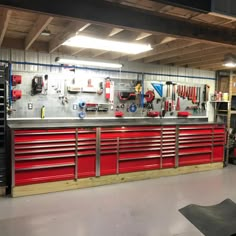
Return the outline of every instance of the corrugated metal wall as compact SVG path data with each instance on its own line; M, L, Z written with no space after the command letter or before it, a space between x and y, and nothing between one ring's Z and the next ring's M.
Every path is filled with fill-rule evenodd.
M119 78L133 80L137 79L137 73L145 73L145 86L146 88L151 81L169 81L169 80L181 83L200 85L206 84L210 85L210 92L213 93L215 89L215 72L188 68L184 68L169 66L155 65L131 62L126 62L118 61L123 64L122 73L118 72L107 71L101 70L91 70L87 69L77 70L76 74L77 73L83 77L102 78L108 77L115 78ZM9 49L0 49L0 60L5 60L15 62L21 62L34 63L33 65L23 64L17 64L13 63L13 72L18 73L22 72L26 73L35 74L42 74L61 73L63 69L60 67L48 66L44 66L41 64L54 65L59 65L55 62L55 58L59 56L69 58L79 58L66 55L58 54L51 54L35 52L27 52L19 50ZM213 108L210 104L208 107L209 120L213 120ZM26 78L30 78L33 76L26 76ZM125 70L128 73L124 73ZM129 73L131 72L137 72L135 73Z
M215 78L215 72L188 68L175 67L171 66L154 65L148 64L150 65L139 63L125 62L122 70L141 72L152 73L169 74L173 74L179 76L199 77L210 78ZM22 62L30 62L42 64L46 64L57 65L55 59L57 56L61 56L69 58L79 58L66 55L58 54L50 54L44 53L32 52L10 49L0 49L0 60L6 60ZM40 71L60 72L60 68L50 67L46 68L41 66L29 65L13 65L13 70L18 71L36 71L40 72ZM166 76L159 78L165 80Z

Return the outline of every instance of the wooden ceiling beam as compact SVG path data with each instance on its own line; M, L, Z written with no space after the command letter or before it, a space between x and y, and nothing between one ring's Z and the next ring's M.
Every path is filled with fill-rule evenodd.
M214 68L209 68L206 70L210 70L219 71L217 70L229 71L230 69L231 68L226 68L226 67L219 64L214 65ZM234 68L233 69L234 71Z
M227 70L228 68L222 65L222 62L216 62L218 63L213 63L206 65L204 65L197 67L196 68L204 70L218 70L219 68Z
M169 51L168 53L164 52L162 53L158 53L158 54L145 59L144 60L145 63L149 63L162 60L165 59L173 57L180 55L188 54L189 53L198 51L203 50L207 48L208 48L212 47L207 44L199 43L194 42L196 43L191 45L182 44L179 48L178 48L174 50Z
M179 17L173 17L163 14L153 13L145 10L141 11L137 9L113 3L103 0L98 1L96 0L87 0L75 1L73 0L61 1L59 5L57 0L46 0L34 1L33 5L31 1L19 1L6 0L1 1L0 6L11 7L17 9L22 9L54 15L66 17L72 19L77 19L94 23L102 24L105 26L109 26L131 30L136 30L140 32L147 32L153 34L160 32L177 36L181 36L190 39L200 40L203 42L211 42L220 45L231 45L232 47L236 47L236 34L235 30L222 26L217 26L189 20L188 21L184 20ZM197 0L192 0L187 3L193 6L199 4ZM201 0L205 2L206 0Z
M111 38L115 40L121 41L132 42L136 39L139 34L140 33L134 32L123 32L123 34L119 35L118 34L123 31L125 31L123 30L121 31L117 31L117 34L115 34L113 33L112 35L110 34L106 37L103 39L109 39ZM105 50L101 50L97 53L96 53L91 57L95 58L103 55L109 52L110 51ZM125 37L124 35L125 33Z
M236 53L234 50L234 52L232 51L222 51L220 52L207 55L203 55L203 56L192 60L188 60L190 61L183 63L185 64L181 63L180 65L177 66L191 66L197 63L204 62L210 60L220 58L222 58L226 55L224 54L231 53Z
M110 58L111 60L115 60L120 58L123 57L127 56L127 54L121 53L116 53L112 54L112 56Z
M25 46L25 40L23 39L16 39L5 37L3 41L2 46L4 48L9 48L21 50L24 50ZM33 51L42 52L48 52L48 43L46 42L38 42L37 41L31 46L31 50Z
M78 49L71 54L73 56L74 56L87 49L85 48L80 48Z
M72 21L74 22L70 22L65 29L53 38L49 43L49 53L51 53L53 52L59 47L68 39L76 35L77 31L82 32L82 28L84 30L86 25L88 28L88 24L84 22L78 22Z
M220 55L213 57L206 57L192 63L187 64L188 67L194 67L198 66L197 67L201 65L205 65L209 63L214 62L221 61L222 64L224 59L224 54L220 54Z
M158 41L160 42L155 45L151 45L153 46L153 50L135 55L129 56L128 59L130 61L134 61L138 60L155 55L158 53L167 52L180 47L184 44L191 45L193 45L197 43L195 42L190 42L186 40L182 40L169 37L168 36L169 40L166 40L167 37L164 36L163 38Z
M152 34L144 32L143 32L139 34L135 40L138 41L142 40L151 36Z
M123 31L123 29L118 28L114 28L110 30L105 30L105 32L103 31L99 31L99 35L98 33L88 32L90 31L86 29L89 27L84 28L84 27L82 28L84 32L83 31L83 35L91 37L103 37L103 34L107 36L105 37L112 37ZM74 51L71 55L73 55L73 56L78 54L83 51L87 49L85 48L79 48L79 49ZM99 50L98 56L99 55L100 55L101 52L101 55L107 52L107 51L102 50L104 51ZM96 57L96 53L95 55L92 56L95 57ZM110 31L108 33L107 32L107 31ZM91 25L90 23L89 26ZM81 30L80 31L81 33Z
M28 50L35 41L40 35L46 27L50 24L53 19L53 17L48 16L44 15L40 15L35 23L33 27L28 34L25 39L25 50Z
M147 37L143 37L144 35L143 33L142 38L143 39L139 38L138 43L148 44L152 45L156 45L170 42L176 39L176 38L168 36L162 34L154 35L147 35L145 32L145 36ZM142 35L132 31L130 35L124 37L124 41L130 41L134 43L136 43L137 42L137 38L138 38ZM129 54L125 53L113 52L112 57L111 55L110 59L117 59L121 57L127 56ZM107 51L102 51L92 56L95 57L99 57L109 52ZM119 38L119 40L122 40L122 38ZM115 38L116 39L117 39L116 35Z
M212 55L220 53L225 51L225 48L223 47L212 47L214 48L209 48L207 49L194 52L189 53L184 55L179 55L175 57L173 57L166 59L161 60L161 63L166 64L172 64L172 63L176 65L181 66L185 65L189 62L196 60L204 56Z
M2 9L2 14L0 18L0 48L1 46L5 36L5 34L7 30L8 25L12 11L7 9Z
M188 67L195 67L193 68L199 67L203 67L214 64L219 63L223 64L224 55L223 57L222 55L221 57L214 58L206 60L204 60L194 63L190 64L192 65Z
M194 10L198 12L210 12L211 10L211 0L176 0L152 0L150 1L161 3L172 6L178 7L191 10Z
M111 38L124 31L124 29L118 28L113 28L107 36L107 37L104 38ZM107 53L109 51L105 50L99 50L99 52L94 54L92 57L95 58L103 55Z
M123 31L124 31L124 29L118 28L113 28L109 34L108 33L108 37L112 37L117 34Z

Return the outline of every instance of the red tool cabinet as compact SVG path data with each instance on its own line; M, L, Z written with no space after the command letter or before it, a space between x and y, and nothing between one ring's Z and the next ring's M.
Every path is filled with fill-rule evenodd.
M137 171L152 170L167 168L177 168L183 166L203 164L217 162L223 162L224 156L225 134L225 129L223 125L211 124L201 125L167 125L124 127L82 128L39 129L32 129L12 130L12 185L17 186L63 180L69 180L99 176L112 175Z

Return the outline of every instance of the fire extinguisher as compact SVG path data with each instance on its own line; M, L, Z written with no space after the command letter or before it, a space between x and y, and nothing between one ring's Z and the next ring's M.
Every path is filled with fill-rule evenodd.
M107 78L105 82L105 97L108 101L110 98L110 92L111 82L109 78Z

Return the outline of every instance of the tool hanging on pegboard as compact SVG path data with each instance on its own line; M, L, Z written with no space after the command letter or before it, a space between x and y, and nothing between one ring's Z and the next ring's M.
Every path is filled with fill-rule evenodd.
M35 76L32 80L32 86L31 95L35 95L41 93L43 88L43 80L42 76Z
M110 92L111 81L110 78L106 78L105 81L105 98L108 100L110 100L111 92L110 94L111 90Z
M171 87L170 86L172 85L172 81L166 81L167 88L166 97L170 97L172 95L170 94L171 90L170 92Z

